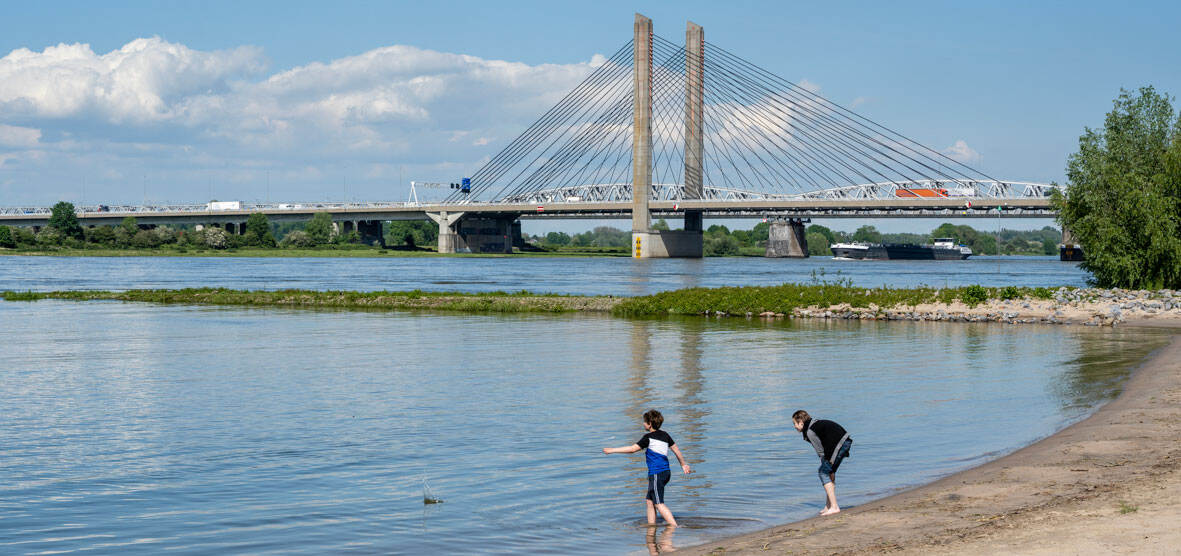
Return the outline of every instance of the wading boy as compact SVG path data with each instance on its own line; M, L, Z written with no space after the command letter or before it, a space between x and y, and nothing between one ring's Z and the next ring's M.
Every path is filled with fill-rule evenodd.
M648 474L646 499L647 509L647 524L655 525L657 510L669 526L676 527L677 524L672 513L665 503L664 492L671 475L668 456L670 450L675 454L684 474L691 473L691 468L685 461L681 452L670 435L660 429L663 423L663 416L658 410L648 410L642 417L645 435L633 445L615 448L603 448L604 454L621 453L632 453L645 449Z
M849 457L852 439L847 431L837 423L827 420L815 420L804 410L798 410L791 416L795 429L803 434L804 439L812 445L821 460L818 474L826 494L826 505L819 515L832 515L840 512L835 493L835 474L844 458Z

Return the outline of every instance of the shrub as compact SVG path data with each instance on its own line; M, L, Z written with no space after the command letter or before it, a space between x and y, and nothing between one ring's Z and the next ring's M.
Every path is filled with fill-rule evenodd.
M96 226L98 227L86 229L86 241L94 244L107 246L115 244L115 232L113 228L109 226Z
M130 242L131 246L138 248L154 248L160 246L160 240L158 235L152 230L140 230L131 238Z
M300 230L296 230L287 234L281 243L282 247L306 248L315 246L315 243L312 239L306 232Z
M224 229L216 227L207 227L202 232L203 240L203 244L207 247L215 249L225 249L227 246L227 235Z
M1044 300L1048 300L1053 298L1053 292L1051 289L1043 287L1037 287L1032 290L1031 295L1035 298Z
M18 246L23 245L32 245L36 243L36 238L34 232L28 228L19 227L17 228L13 228L13 236Z
M710 238L705 241L704 252L704 256L734 256L740 254L740 246L735 239L727 235L722 237Z
M10 228L9 227L0 225L0 248L16 248L16 240Z
M271 231L269 221L266 215L261 213L253 213L248 218L246 224L248 244L263 247L275 247L276 241Z
M971 285L962 289L960 296L960 300L971 307L975 306L988 300L988 293L987 289L979 285Z
M334 235L334 231L330 214L326 213L316 213L306 226L305 231L315 244L326 244L333 240Z
M1020 290L1016 287L1012 286L1007 286L1002 288L999 294L1000 299L1005 300L1010 300L1017 299L1022 297Z
M52 226L47 226L36 234L36 243L41 246L60 246L62 243L65 237L59 229Z

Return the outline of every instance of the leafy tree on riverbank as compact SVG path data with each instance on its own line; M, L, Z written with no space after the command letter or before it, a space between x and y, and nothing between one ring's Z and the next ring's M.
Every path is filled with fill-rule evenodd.
M247 218L245 236L244 240L247 245L251 245L265 247L275 247L277 243L271 231L269 220L265 214L259 213L253 213Z
M1122 89L1101 129L1086 128L1079 140L1079 150L1068 158L1067 173L1069 184L1065 196L1056 196L1055 200L1060 210L1058 221L1071 232L1087 256L1081 266L1092 273L1092 282L1101 287L1122 287L1140 289L1181 288L1181 119L1176 118L1170 96L1157 93L1153 87L1143 87L1136 94Z
M6 226L0 225L0 248L14 248L17 246L15 238L10 228Z
M51 210L51 215L48 222L49 226L56 229L62 236L77 240L82 240L84 236L83 230L78 220L74 204L64 201L55 204Z
M333 229L331 217L328 213L316 213L306 226L304 231L315 244L320 245L329 243L333 238Z

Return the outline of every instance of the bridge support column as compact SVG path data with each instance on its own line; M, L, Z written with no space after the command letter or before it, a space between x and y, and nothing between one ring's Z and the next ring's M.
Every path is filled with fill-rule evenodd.
M382 220L363 220L357 222L357 229L360 235L362 244L381 247L385 247L384 228Z
M632 215L632 235L650 232L651 224L649 205L651 173L652 59L652 21L639 13L635 14L634 33L633 83L634 87L633 120L633 145L632 164L633 170L632 193L633 198Z
M686 84L684 178L684 200L698 200L703 198L703 118L704 74L704 32L702 27L692 22L687 22L685 47L686 53L685 71L686 77ZM686 210L683 229L687 232L696 232L700 234L703 230L702 210Z
M1084 253L1080 244L1079 246L1073 236L1067 228L1063 225L1062 232L1062 240L1059 246L1059 255L1061 261L1080 261L1084 260Z
M514 241L512 233L514 223L517 219L516 215L493 215L469 216L459 221L455 227L458 234L460 243L473 253L500 253L509 254L513 253Z
M439 225L437 253L456 253L459 249L467 247L460 245L461 239L456 229L456 225L464 215L464 212L452 213L445 211L438 213L427 213L427 216L433 221Z
M804 225L806 220L793 218L785 220L775 220L770 223L768 241L765 253L765 257L776 258L805 258L809 257Z

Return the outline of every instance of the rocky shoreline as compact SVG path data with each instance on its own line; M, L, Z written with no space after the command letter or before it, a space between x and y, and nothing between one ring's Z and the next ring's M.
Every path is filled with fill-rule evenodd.
M766 319L799 318L859 320L974 322L995 322L1011 324L1070 324L1090 326L1111 326L1131 320L1141 321L1150 320L1172 321L1181 319L1181 290L1133 290L1090 288L1080 289L1060 288L1055 290L1051 299L1039 299L1028 296L1006 300L991 299L983 303L971 306L959 301L951 303L924 303L913 306L898 306L883 308L872 305L868 307L854 307L846 303L825 307L813 306L795 309L789 313L770 312L746 313L745 317ZM715 311L706 315L718 317L733 315Z

